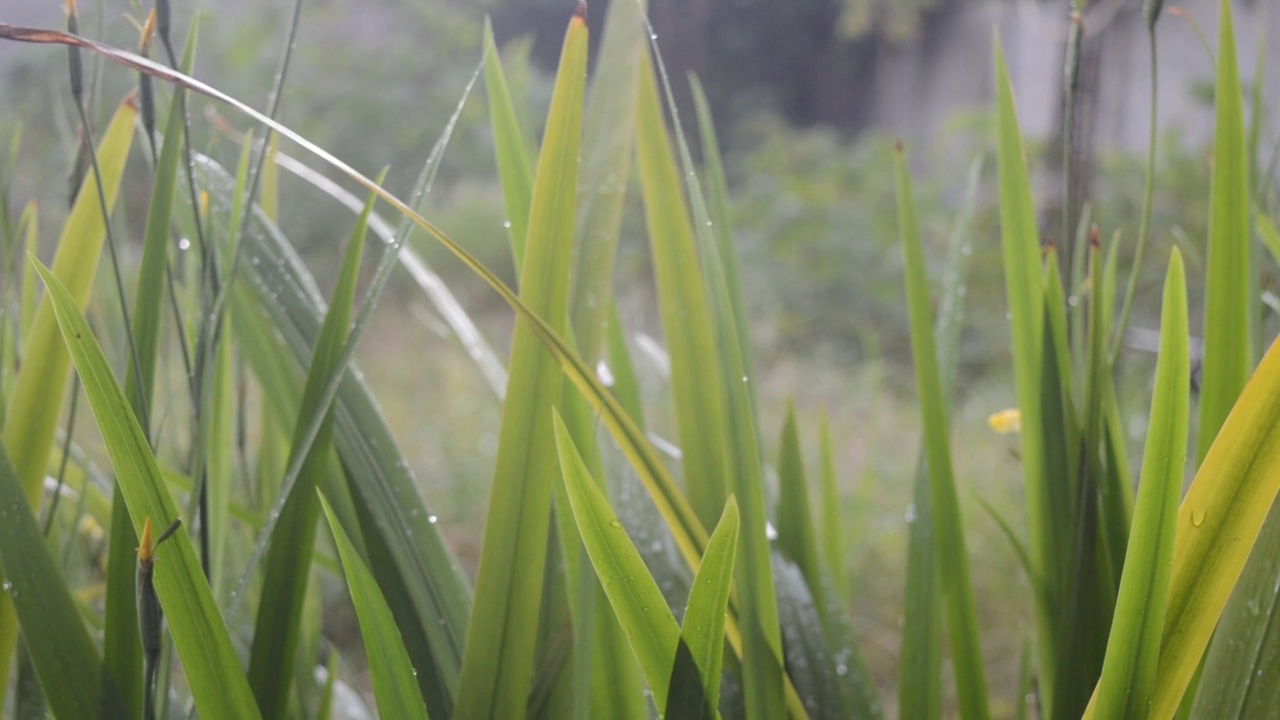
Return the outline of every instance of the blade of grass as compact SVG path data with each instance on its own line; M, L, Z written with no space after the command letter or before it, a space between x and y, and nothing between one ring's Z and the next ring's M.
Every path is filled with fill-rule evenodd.
M518 320L512 346L511 376L504 401L498 453L470 622L458 691L458 716L520 718L526 711L532 677L555 461L552 433L546 418L560 396L562 373L553 357L546 355L529 323ZM525 260L521 272L521 298L553 327L562 331L567 325L568 275L571 258L587 48L586 6L580 5L567 30L533 189Z
M825 607L821 585L822 574L819 563L813 523L810 510L807 483L793 401L789 401L782 429L777 470L779 482L779 496L776 511L776 548L785 557L797 565L803 575L813 597L815 606L820 609Z
M750 326L747 321L745 304L742 300L742 284L735 244L733 240L728 187L714 124L709 105L702 87L696 76L690 75L690 85L697 118L709 198L709 222L715 236L723 269L725 282L732 303L734 323L739 330L738 336L740 352L743 359L745 374L749 377L754 375L747 331Z
M1044 323L1038 235L1029 177L1011 84L998 35L994 41L997 99L998 178L1001 234L1012 341L1015 382L1023 430L1020 434L1029 532L1029 548L1039 582L1036 586L1036 615L1039 687L1044 706L1052 707L1055 669L1054 619L1057 609L1056 579L1062 577L1059 544L1064 536L1054 523L1061 510L1050 502L1049 488L1045 487L1045 439L1042 435L1041 383Z
M14 603L30 657L54 716L90 719L128 716L129 712L102 667L102 660L87 630L75 601L49 549L6 452L0 449L0 562L6 570L3 594Z
M363 479L351 487L360 522L349 529L354 541L363 540L368 548L371 568L387 592L388 600L397 616L432 714L449 715L467 621L469 590L456 561L445 545L438 526L429 521L435 514L426 506L382 416L354 366L344 376L335 399L338 408L335 442L348 476ZM324 313L314 283L289 243L257 206L245 240L249 262L244 266L245 280L232 286L232 325L242 352L273 397L270 408L297 408L303 382L303 368L312 353ZM218 179L210 191L216 202L225 202L226 176L206 161L205 171ZM262 512L268 514L279 483L267 483ZM291 433L294 417L278 418L279 425ZM293 394L276 400L274 395L291 386ZM284 469L280 467L265 476L279 478ZM324 492L336 492L330 484Z
M154 581L198 711L206 717L260 718L244 675L187 534L178 532L165 546ZM37 268L46 285L48 300L79 372L126 499L135 528L140 530L143 519L154 518L167 525L176 517L176 509L138 423L128 408L128 403L74 299L50 270L41 265Z
M1248 379L1251 367L1249 305L1249 284L1243 280L1249 275L1249 214L1248 169L1241 90L1230 0L1219 0L1219 49L1215 87L1215 129L1210 199L1209 235L1205 284L1204 351L1202 366L1197 458L1201 463Z
M427 712L414 677L416 673L411 663L393 616L373 575L365 565L325 499L320 495L320 502L339 553L346 578L346 584L355 608L369 661L369 671L380 716L390 718L428 718Z
M559 414L555 412L554 429L562 476L580 535L620 623L626 631L630 645L645 674L655 705L666 709L670 681L680 639L680 629L658 586L636 553L636 549L581 459Z
M709 359L717 357L714 331L687 205L684 201L679 172L672 156L654 76L647 58L641 69L640 97L637 106L636 154L663 331L671 362L671 391L674 401L676 426L686 495L705 528L714 522L728 495L727 440L722 420L725 400L718 369Z
M310 418L317 414L327 415L320 432L311 445L272 535L264 567L264 582L259 603L249 667L249 679L264 719L281 718L287 713L290 688L314 543L320 509L316 490L327 470L333 431L332 406L321 404L323 390L332 374L346 370L338 361L350 323L369 216L376 197L371 195L350 236L334 295L317 340L298 412L299 418ZM297 422L291 453L299 452L299 436L306 428L305 422Z
M61 340L51 304L46 298L40 302L29 332L25 335L20 374L17 378L5 412L6 421L1 435L29 504L37 508L41 486L59 417L60 404L70 373L71 361ZM78 307L86 307L107 232L94 176L91 172L86 177L63 227L52 266L54 274L67 286ZM104 185L101 191L109 207L113 207L132 142L137 111L131 98L120 105L103 135L98 150L98 162ZM9 598L0 593L0 677L7 677L16 639L14 610ZM0 701L5 689L0 685Z
M922 449L919 456L913 483L908 552L904 597L902 647L899 669L899 711L902 717L937 718L942 713L941 648L942 637L941 598L938 580L931 492ZM970 166L965 194L949 240L943 276L943 286L935 329L939 354L938 361L944 403L950 413L954 391L959 339L962 322L968 259L972 254L974 218L982 175L982 160L979 156ZM832 514L836 499L824 493L824 512ZM841 520L837 514L824 521L826 527L839 528ZM824 417L823 444L828 446Z
M789 685L785 670L776 590L766 532L767 514L763 490L763 464L754 409L754 396L741 350L746 329L737 327L732 305L738 301L730 295L720 249L710 231L710 218L664 65L650 26L651 49L667 102L693 216L694 241L698 263L688 270L701 270L700 277L695 272L700 297L706 298L710 308L709 327L715 331L714 347L718 354L698 359L720 372L712 374L723 389L724 406L712 408L722 432L726 473L722 493L732 489L741 502L743 520L741 562L737 563L741 586L746 589L738 597L743 636L743 677L748 717L774 718L786 711L801 717L806 712ZM641 79L637 152L653 161L652 194L646 196L646 205L665 197L667 203L682 197L665 131L652 68L646 62ZM687 214L677 204L675 216L686 218L679 228L688 235ZM641 141L647 135L648 151L641 152ZM707 363L707 357L720 359Z
M942 579L962 717L983 718L988 716L985 679L974 603L949 447L949 425L939 375L924 260L915 211L915 204L902 148L900 143L894 158L899 212L899 225L904 257L908 308L910 312L912 343L922 415L939 565Z
M508 88L500 57L493 35L490 19L486 16L484 24L484 71L494 143L494 148L507 216L506 225L517 270L523 267L524 256L534 179L534 150L528 145L517 118Z
M1190 371L1185 280L1180 254L1174 249L1169 265L1162 305L1161 347L1157 357L1156 384L1153 396L1139 495L1102 673L1099 679L1093 717L1140 717L1146 714L1160 649L1179 498L1187 449L1189 401L1186 379Z
M733 578L733 569L738 539L739 514L735 497L730 496L720 520L712 534L693 582L686 607L677 654L673 667L664 717L713 719L719 704L719 692L725 648L725 619Z
M611 284L628 181L635 134L637 90L643 53L642 15L646 4L645 0L630 0L608 4L603 33L585 109L577 216L575 224L575 255L570 287L570 324L577 340L580 353L589 366L595 364L602 354L612 295Z
M1242 570L1280 486L1280 346L1273 344L1239 399L1197 473L1179 508L1169 599L1151 706L1152 717L1170 717L1179 704Z
M181 157L183 117L176 97L170 108L163 147L157 160L143 243L143 251L133 310L133 330L139 365L129 364L124 391L146 435L151 439L151 409L141 403L142 397L152 401L161 318L162 296L168 263L168 251L177 173ZM142 708L142 654L137 623L134 550L139 542L128 517L123 495L117 486L113 496L112 535L109 546L108 573L103 645L105 663L131 708ZM195 46L194 35L188 39L188 48L183 67L189 69Z

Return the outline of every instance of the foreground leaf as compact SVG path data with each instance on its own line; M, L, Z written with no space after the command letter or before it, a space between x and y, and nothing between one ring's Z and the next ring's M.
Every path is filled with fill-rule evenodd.
M259 718L259 712L190 540L180 531L163 548L155 575L155 586L198 711L205 717ZM81 378L130 512L131 520L139 533L146 518L167 526L177 517L176 508L143 433L73 297L47 268L41 265L37 268L46 285L48 298Z
M416 672L411 663L393 616L373 575L364 564L358 552L342 528L327 501L321 496L320 501L338 550L361 631L369 663L369 671L379 712L382 717L411 719L428 717L415 677Z
M733 578L733 570L738 538L739 515L736 499L731 496L717 525L710 538L700 566L694 579L685 611L680 643L672 672L670 691L664 716L671 718L711 718L716 715L725 647L724 637L725 619Z
M1169 265L1162 305L1161 345L1157 360L1156 377L1139 493L1105 659L1097 691L1094 717L1144 717L1155 677L1163 627L1179 499L1187 450L1189 396L1186 382L1190 369L1188 342L1186 291L1181 255L1175 248Z
M4 595L13 601L25 637L27 649L53 714L58 717L84 719L125 717L131 714L115 691L109 676L103 675L102 660L86 628L78 607L46 543L6 453L0 448L0 563L6 570Z
M504 401L498 452L462 672L459 682L457 716L471 718L516 718L525 716L531 685L551 509L551 486L555 472L554 439L547 419L560 395L562 375L556 360L544 351L533 328L522 319L517 324L512 345L511 375ZM554 329L563 332L567 325L568 275L571 259L587 46L586 9L582 6L569 23L534 184L524 262L521 272L521 299Z
M61 403L69 377L71 361L61 340L51 303L46 299L40 302L29 331L23 335L24 344L19 373L5 410L2 440L30 506L38 508L41 485L58 422ZM52 266L54 274L64 283L78 308L86 307L93 285L106 232L95 173L87 173L63 227ZM132 142L137 109L130 98L120 105L103 135L97 152L108 213L114 205ZM14 610L10 598L0 593L0 678L8 678L16 638ZM5 683L0 681L0 701L5 696Z
M351 234L335 291L319 335L298 409L299 421L295 423L290 462L300 446L307 419L322 413L326 418L310 447L272 535L264 567L264 582L259 603L248 676L264 718L282 718L288 710L290 685L300 637L303 605L307 589L319 510L317 491L327 473L333 435L333 407L322 405L323 391L334 374L347 372L338 362L348 332L368 222L376 197L371 195Z

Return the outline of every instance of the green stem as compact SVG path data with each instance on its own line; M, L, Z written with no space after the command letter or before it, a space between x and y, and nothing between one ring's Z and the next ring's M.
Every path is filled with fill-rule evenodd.
M1151 74L1149 142L1144 190L1136 248L1119 319L1114 332L1110 353L1110 364L1114 365L1127 328L1142 262L1150 229L1157 143L1157 102L1158 98L1157 77L1157 47L1154 29L1149 32L1149 42L1151 66Z

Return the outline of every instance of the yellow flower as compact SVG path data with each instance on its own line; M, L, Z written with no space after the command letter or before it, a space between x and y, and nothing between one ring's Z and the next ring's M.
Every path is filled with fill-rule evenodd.
M1021 425L1020 410L1016 408L1010 408L995 413L989 416L988 420L988 424L992 431L998 434L1008 434L1021 432Z

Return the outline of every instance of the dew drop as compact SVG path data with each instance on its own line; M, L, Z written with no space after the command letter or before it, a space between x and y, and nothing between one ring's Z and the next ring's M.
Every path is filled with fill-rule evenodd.
M504 228L509 229L512 227L512 223L508 220L504 220L503 225Z
M436 524L438 521L438 517L435 515L430 515L428 518L428 522L431 524Z
M191 246L190 239L184 237L179 240L178 245L179 251L184 251L188 250Z
M904 515L904 520L908 523L914 523L917 518L917 510L916 505L914 503L907 505Z
M616 528L621 528L622 524L619 520L615 519L610 522L610 525Z
M1190 518L1193 527L1201 527L1204 523L1206 519L1206 512L1202 510L1198 510L1192 509Z

